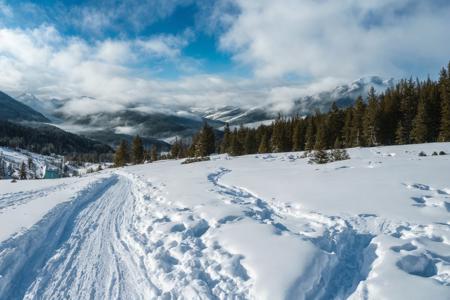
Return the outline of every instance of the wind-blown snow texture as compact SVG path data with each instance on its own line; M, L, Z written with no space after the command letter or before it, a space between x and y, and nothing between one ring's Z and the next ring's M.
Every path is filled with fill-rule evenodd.
M386 147L348 150L353 159L322 165L310 165L296 153L257 155L234 158L216 155L212 161L183 165L178 161L165 161L113 170L79 178L10 182L0 180L0 299L317 299L450 299L450 155L430 156L433 151L450 153L450 144L434 144ZM428 157L418 157L419 151L426 151Z

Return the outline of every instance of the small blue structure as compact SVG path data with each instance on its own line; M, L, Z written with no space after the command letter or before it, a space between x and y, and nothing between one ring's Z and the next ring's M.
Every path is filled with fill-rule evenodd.
M60 170L58 168L47 166L45 169L44 179L56 179L61 177Z

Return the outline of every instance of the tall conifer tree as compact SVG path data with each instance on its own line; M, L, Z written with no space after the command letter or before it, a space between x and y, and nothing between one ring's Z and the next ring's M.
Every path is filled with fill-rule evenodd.
M439 81L441 98L441 121L439 135L439 141L445 142L450 141L450 62L448 68L447 72L444 67L441 72Z
M143 145L142 140L139 135L136 135L132 143L132 155L133 163L135 164L139 164L143 162L144 156L144 149Z
M426 102L424 98L420 98L418 108L416 116L413 121L412 125L411 136L411 140L415 143L424 143L428 141L428 118L427 111Z
M118 146L115 153L114 160L115 166L119 167L123 166L127 163L129 162L129 154L128 143L126 140L122 140Z

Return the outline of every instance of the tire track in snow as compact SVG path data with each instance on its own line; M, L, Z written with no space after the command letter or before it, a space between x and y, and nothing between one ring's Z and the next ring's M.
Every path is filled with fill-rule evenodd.
M43 218L24 233L17 237L13 237L0 243L0 299L22 299L28 287L48 260L52 257L54 253L68 238L73 227L73 221L82 210L92 202L102 195L109 187L115 183L117 177L113 177L105 179L97 179L85 189L79 192L75 198L71 201L59 204L47 213Z
M273 225L279 233L283 232L297 236L302 239L308 240L327 253L332 257L328 266L325 266L320 274L312 274L318 276L314 281L315 285L305 294L304 288L301 284L302 276L300 276L289 290L286 299L297 299L303 297L307 299L345 299L355 291L359 283L365 280L368 275L367 265L372 263L375 258L375 248L369 248L373 235L357 232L350 223L338 217L329 217L316 213L306 213L298 211L294 215L288 207L280 207L256 196L243 188L222 184L219 179L232 171L221 167L217 172L208 175L208 179L214 186L214 190L223 197L226 202L231 205L238 205L244 208L245 215L261 223ZM311 237L291 225L297 223L307 223L312 222L324 229L323 234L318 237ZM232 219L231 222L238 222L240 219Z
M48 187L40 189L23 192L11 193L4 194L0 196L0 211L8 207L26 204L26 203L39 197L43 197L49 194L49 193L63 189L67 186L67 183L63 183L55 186Z
M140 259L130 248L128 244L127 230L132 218L136 201L132 189L132 181L122 176L117 177L114 183L105 190L103 194L81 211L71 225L70 235L65 242L46 263L27 291L24 299L59 299L63 298L80 299L145 299L154 298L159 294L159 290L153 284L146 275L147 270L143 269L140 263Z

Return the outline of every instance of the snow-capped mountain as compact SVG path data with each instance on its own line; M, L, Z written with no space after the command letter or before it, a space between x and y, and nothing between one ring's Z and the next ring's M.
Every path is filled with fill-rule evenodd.
M244 124L273 119L280 113L289 115L296 114L305 115L313 112L318 109L323 112L328 110L334 101L340 107L347 107L354 103L357 97L362 96L364 99L372 86L379 94L388 88L393 86L395 80L391 79L386 80L378 76L363 77L348 84L340 85L331 90L326 90L313 94L299 97L292 100L290 111L280 111L277 107L276 103L245 109L240 107L230 106L226 106L215 108L202 109L194 108L191 112L199 114L203 117L212 120L218 120L223 122L227 122L231 124Z
M394 85L394 80L392 79L385 80L377 76L371 76L369 77L364 77L354 81L351 83L338 86L332 90L328 91L323 91L316 94L299 98L294 101L293 113L306 114L312 112L318 109L326 112L334 101L339 107L347 107L353 104L354 102L359 96L366 97L371 87L373 87L377 93L381 93Z

